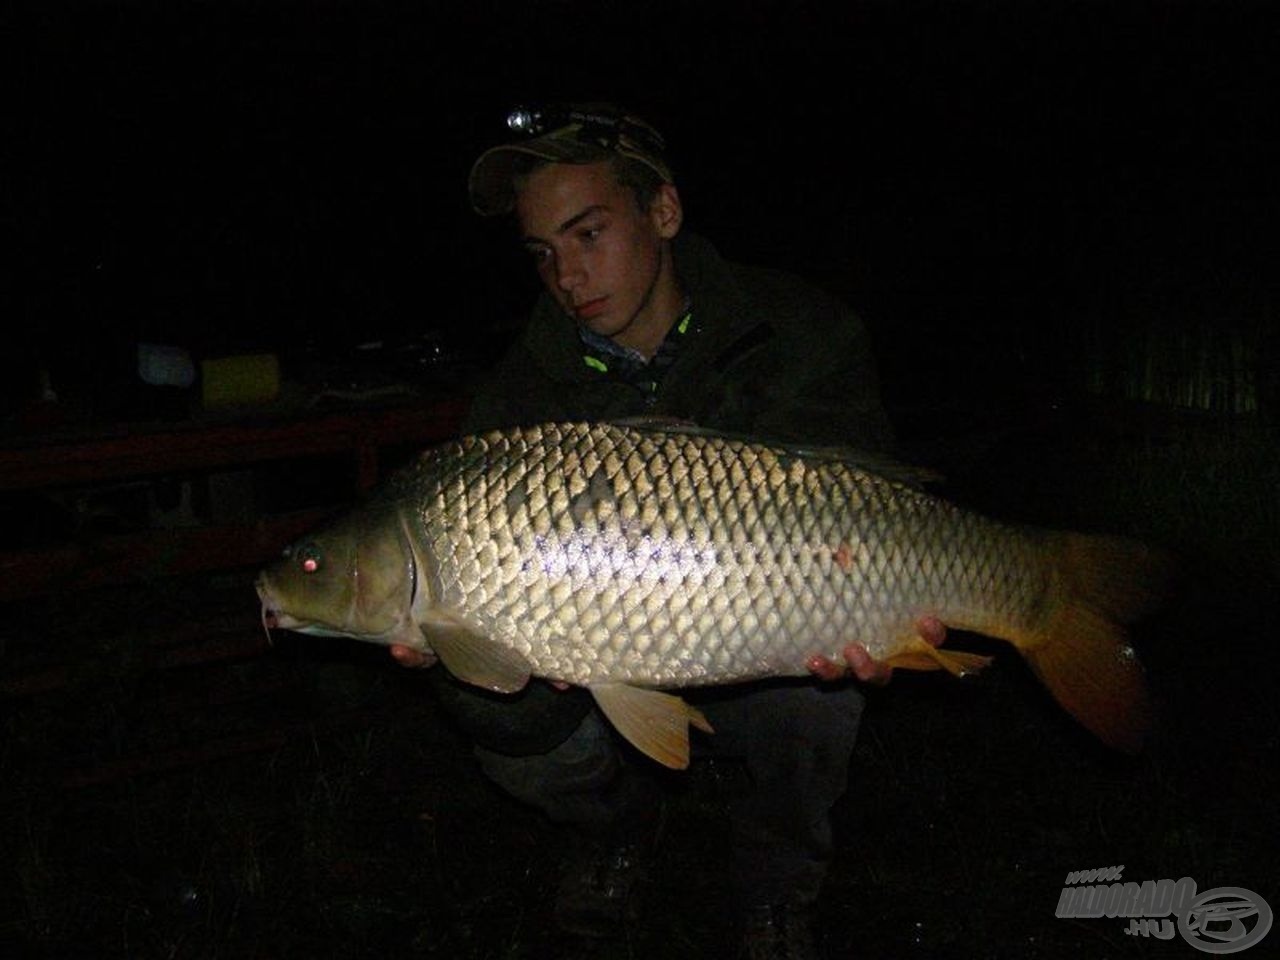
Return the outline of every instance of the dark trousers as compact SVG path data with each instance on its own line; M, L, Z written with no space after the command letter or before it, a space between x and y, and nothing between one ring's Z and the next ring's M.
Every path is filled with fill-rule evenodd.
M716 732L712 736L693 731L693 757L742 758L750 786L728 798L737 882L745 903L811 902L817 897L832 850L831 808L847 788L848 768L865 699L855 684L825 687L808 682L775 682L682 693L704 712ZM476 752L484 773L507 793L541 810L554 821L597 834L623 831L651 815L661 796L647 759L620 740L583 691L558 692L537 681L515 698L497 698L446 680L445 707L477 740ZM538 742L537 729L549 732L552 743Z

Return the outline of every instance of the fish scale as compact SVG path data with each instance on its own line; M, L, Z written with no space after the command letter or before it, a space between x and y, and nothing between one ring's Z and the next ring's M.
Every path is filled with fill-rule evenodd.
M1017 527L959 509L847 451L803 450L656 424L550 423L469 436L426 452L366 506L297 545L257 579L266 622L305 632L337 634L434 653L461 679L489 689L514 692L534 676L585 686L620 732L652 757L674 768L688 764L688 725L710 730L696 709L656 690L806 674L814 653L839 661L845 645L858 642L877 660L892 666L970 673L991 659L938 646L937 623L1010 641L1063 706L1109 745L1137 750L1151 725L1145 679L1123 626L1150 608L1168 572L1163 558L1132 540Z
M414 517L440 562L434 591L441 601L529 659L534 673L581 685L607 680L671 687L806 672L806 658L818 651L834 658L845 644L857 639L875 656L885 656L919 616L976 607L975 597L1002 575L1023 594L1035 585L989 562L969 565L970 576L954 577L945 540L931 546L923 534L937 512L952 513L958 538L987 544L988 554L1017 556L1016 530L954 511L949 505L835 459L802 459L775 448L693 433L654 433L615 425L551 424L466 438L445 453L424 460L399 493L428 506ZM659 662L644 655L657 635L670 635L684 655ZM834 558L843 544L850 554L846 569ZM521 505L508 507L514 490Z

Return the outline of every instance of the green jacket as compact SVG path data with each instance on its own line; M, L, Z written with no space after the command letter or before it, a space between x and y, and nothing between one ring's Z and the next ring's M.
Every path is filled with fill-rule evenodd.
M637 387L585 363L586 350L572 321L544 291L523 334L495 367L476 397L466 423L468 431L554 420L605 420L646 415L680 418L708 428L776 440L845 445L865 450L886 450L892 442L891 428L881 405L871 346L862 322L842 303L795 277L780 272L741 266L725 261L706 240L686 233L674 241L675 266L692 304L692 323L650 404Z

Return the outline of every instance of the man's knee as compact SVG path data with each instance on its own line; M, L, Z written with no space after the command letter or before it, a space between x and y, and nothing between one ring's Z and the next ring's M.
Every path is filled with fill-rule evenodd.
M542 682L532 682L517 694L506 695L491 693L455 679L441 667L430 670L431 686L437 702L463 733L479 747L510 756L524 756L545 754L567 739L592 710L593 703L589 692L579 688L558 692Z
M629 769L610 730L598 713L592 712L587 715L571 736L546 753L514 756L477 746L475 752L483 773L509 795L540 810L554 822L573 823L589 831L605 831L653 804L639 776Z

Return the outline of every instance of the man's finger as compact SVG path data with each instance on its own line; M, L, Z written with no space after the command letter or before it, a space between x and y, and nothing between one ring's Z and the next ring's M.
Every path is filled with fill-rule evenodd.
M920 619L916 624L921 637L934 647L938 647L945 641L947 632L946 627L937 617L927 616Z
M834 681L843 677L848 672L846 667L822 656L813 656L807 661L806 665L810 672L825 681Z
M391 656L402 666L410 668L420 668L432 665L435 661L434 657L404 645L394 644L389 647Z
M843 652L846 660L851 670L858 679L866 683L881 685L887 683L892 673L892 668L873 659L864 647L859 644L849 644Z

